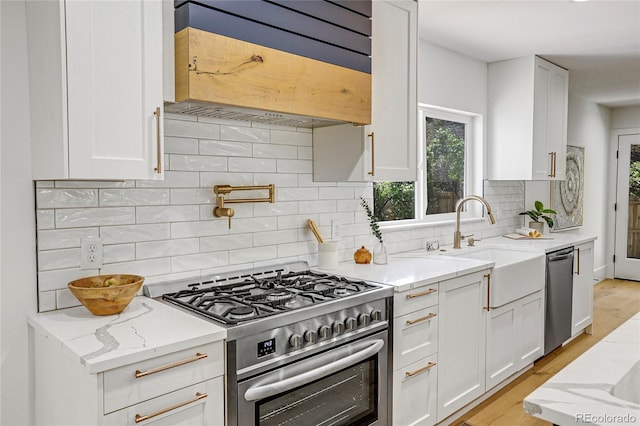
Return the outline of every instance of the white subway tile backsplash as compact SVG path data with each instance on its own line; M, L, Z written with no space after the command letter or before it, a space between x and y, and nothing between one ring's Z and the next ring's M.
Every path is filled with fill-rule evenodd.
M214 140L199 140L199 151L200 155L230 156L252 157L252 144L233 141L223 140L218 141Z
M136 273L144 276L147 284L176 279L185 279L293 261L304 260L317 266L317 243L307 224L308 218L316 221L324 238L340 240L340 260L350 261L356 248L364 245L372 249L377 243L359 201L360 195L372 203L373 187L370 182L313 182L312 135L311 130L167 113L165 120L165 179L158 181L37 181L35 187L37 205L39 310L43 311L79 305L66 287L69 281L87 276L112 273ZM523 222L518 215L524 205L524 183L520 181L484 181L484 195L491 203L499 224L491 226L485 220L464 223L465 229L485 238L511 232ZM213 185L265 185L276 184L276 203L230 203L236 211L229 230L227 219L212 217L215 204ZM452 242L453 226L449 223L427 225L410 229L383 230L384 239L391 253L403 250L423 249L427 240L437 239L444 245ZM80 270L79 242L83 237L102 237L104 244L103 268L99 270ZM266 197L266 191L247 191L232 194L231 198Z
M37 233L37 240L38 250L47 250L80 247L81 238L99 237L99 231L97 227L92 227L90 228L77 228L54 230L39 230Z
M73 268L45 271L40 271L38 274L38 283L39 291L48 291L67 288L68 283L74 280L91 276L99 275L99 269L82 270L78 267Z
M37 210L36 214L37 230L53 229L55 226L55 211L52 209L47 209L43 210Z
M172 206L136 207L136 223L140 224L147 223L183 222L184 221L195 221L199 219L199 207L196 205L170 205Z
M106 207L125 206L165 205L169 203L169 189L101 189L99 192L99 198L100 206Z
M103 264L115 263L120 262L132 261L136 259L136 255L135 244L130 243L128 244L121 244L107 245L103 246Z
M171 225L171 239L182 238L203 237L207 236L224 235L229 233L226 219L217 221L212 220L210 221L189 222L173 223Z
M313 173L313 164L311 160L301 160L277 159L277 169L278 173Z
M249 233L243 234L225 235L200 238L200 252L205 253L207 252L220 251L253 247L253 234ZM264 233L257 233L254 235L259 235Z
M73 248L71 249L47 250L38 252L38 271L44 271L58 269L71 268L80 266L80 248Z
M235 124L227 124L225 125L220 125L221 134L220 135L220 139L231 141L238 141L262 143L269 142L270 134L269 130L247 126L243 126Z
M38 209L57 208L98 207L98 190L94 189L63 189L43 188L36 191L36 206Z
M56 228L68 228L112 225L131 224L135 223L135 207L103 207L105 208L81 209L57 209L55 212L55 220Z
M148 224L117 226L109 226L101 227L100 236L104 244L111 244L132 243L144 241L163 240L170 238L170 227L168 223L162 223L158 224Z
M220 126L217 124L193 121L173 120L165 120L164 130L165 136L171 136L204 139L220 139Z
M189 238L187 239L175 239L162 241L144 242L135 244L135 252L137 260L185 255L198 253L200 249L199 244L199 240L196 238Z
M41 291L38 296L38 311L41 312L51 311L56 309L56 291Z
M233 172L276 172L276 159L247 158L228 158L228 171Z
M292 145L299 146L312 146L312 134L310 133L286 130L280 130L273 129L271 132L271 143L274 144Z
M165 136L164 141L164 152L168 154L198 154L199 150L199 146L198 139L194 138L174 137Z
M172 272L180 272L206 269L228 265L228 252L225 251L221 252L212 252L199 254L171 257L171 268Z
M171 170L192 171L227 171L227 159L223 157L211 156L190 155L174 154L169 155Z
M241 264L249 262L264 261L264 260L277 259L279 256L276 247L278 246L267 246L263 247L248 248L239 250L229 250L229 264Z
M254 158L263 158L294 159L298 159L298 151L297 147L288 145L260 144L253 145L253 150L252 154Z

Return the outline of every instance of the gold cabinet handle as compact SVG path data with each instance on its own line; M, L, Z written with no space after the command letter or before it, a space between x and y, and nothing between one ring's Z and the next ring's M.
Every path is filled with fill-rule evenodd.
M423 317L413 320L406 320L406 324L408 325L412 325L417 323L431 319L437 316L437 314L433 313L429 313L427 316Z
M142 372L139 370L135 370L135 378L140 378L182 365L196 361L202 359L209 357L206 353L201 353L197 352L195 356L190 358L178 361Z
M407 371L405 374L406 377L411 377L427 371L436 365L436 363L430 362L425 366L412 372Z
M434 289L431 288L423 292L412 294L408 294L406 295L406 299L410 299L419 297L434 293L435 292L438 290Z
M208 397L208 394L204 393L197 392L194 397L182 402L173 405L157 411L153 413L146 415L135 414L135 422L138 423L145 421L157 416L168 412L189 404Z
M374 176L375 172L375 158L374 147L375 141L374 136L374 132L372 132L367 136L371 138L371 171L368 172L369 175Z
M557 152L553 152L553 176L555 179L556 175L557 157Z
M576 248L577 252L577 270L576 275L580 275L580 248Z
M491 310L490 305L490 293L491 283L490 279L491 275L489 274L485 274L484 277L487 278L487 305L483 308L488 311L490 311Z
M156 119L156 126L157 160L157 164L153 171L158 173L162 173L162 161L161 154L162 156L161 147L161 136L160 132L161 124L160 122L161 118L161 111L160 107L157 107L154 112Z
M548 177L553 177L554 175L553 169L554 167L554 154L553 152L549 152L550 160L550 165Z

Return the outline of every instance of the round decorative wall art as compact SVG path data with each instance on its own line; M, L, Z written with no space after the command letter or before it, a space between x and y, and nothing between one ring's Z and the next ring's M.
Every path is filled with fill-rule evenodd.
M566 167L566 179L563 181L551 181L551 208L557 212L554 222L555 222L552 232L583 225L584 169L584 147L571 146L567 146Z

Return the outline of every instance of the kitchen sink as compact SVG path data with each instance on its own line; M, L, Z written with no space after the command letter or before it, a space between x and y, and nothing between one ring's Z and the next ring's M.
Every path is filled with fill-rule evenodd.
M441 254L445 256L453 256L461 258L491 261L495 265L491 274L490 307L495 308L535 292L545 287L545 255L541 253L521 251L511 249L491 247L482 247L480 248L470 248L448 251Z

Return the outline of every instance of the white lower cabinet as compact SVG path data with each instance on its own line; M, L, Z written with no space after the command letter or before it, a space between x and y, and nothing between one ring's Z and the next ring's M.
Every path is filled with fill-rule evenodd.
M543 354L544 328L544 293L542 290L497 308L493 308L487 313L486 358L486 389L489 390L513 374L525 367Z
M594 252L594 243L592 241L587 243L575 246L574 261L574 272L572 302L572 326L571 335L574 336L578 334L593 322L593 274Z
M409 291L396 293L394 299L393 342L393 425L412 426L424 426L436 424L437 365L438 325L438 284L415 288Z
M439 314L438 349L439 350L437 400L437 421L439 422L483 394L485 390L485 354L486 312L483 308L486 304L488 270L462 276L439 283Z
M93 374L88 373L77 355L72 355L50 337L34 331L35 411L35 424L62 425L142 425L146 424L163 425L197 425L224 426L224 343L219 341L146 359Z

